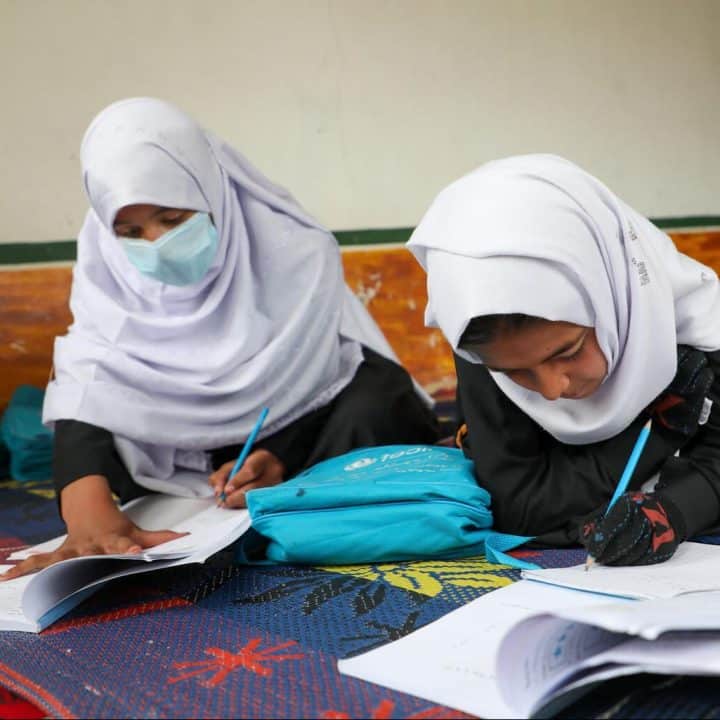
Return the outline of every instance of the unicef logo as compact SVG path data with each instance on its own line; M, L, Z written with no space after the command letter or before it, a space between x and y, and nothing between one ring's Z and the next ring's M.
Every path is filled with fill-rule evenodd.
M344 470L348 472L366 467L375 463L378 460L375 458L367 457L355 461L345 466Z

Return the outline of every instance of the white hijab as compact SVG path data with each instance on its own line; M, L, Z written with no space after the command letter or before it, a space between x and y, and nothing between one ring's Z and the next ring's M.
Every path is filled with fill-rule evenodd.
M393 359L393 352L369 314L344 283L339 249L333 236L300 208L289 194L263 177L242 155L206 131L174 106L156 99L138 98L117 102L100 113L87 130L81 148L82 178L91 205L80 233L70 304L74 319L67 335L56 340L54 359L55 377L47 388L43 420L75 419L100 426L114 433L116 445L136 481L154 490L184 494L206 492L207 450L245 441L263 405L271 409L261 437L283 428L302 415L331 401L350 381L362 359L361 343ZM145 203L210 212L219 234L219 247L208 274L196 284L176 288L145 276L132 265L112 228L116 212L126 205Z
M522 388L500 373L491 374L499 387L519 407L562 443L584 444L607 439L624 430L671 381L676 371L676 344L686 344L708 352L720 348L720 296L716 272L677 251L670 238L619 199L598 180L570 162L552 155L526 155L491 162L453 183L436 198L407 244L427 273L428 301L425 324L440 328L457 354L475 363L481 358L457 348L461 336L473 316L518 313L594 327L609 369L605 381L595 393L586 399L547 401L538 393Z

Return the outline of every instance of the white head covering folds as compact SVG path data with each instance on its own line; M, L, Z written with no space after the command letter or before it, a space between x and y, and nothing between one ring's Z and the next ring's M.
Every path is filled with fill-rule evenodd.
M71 297L74 320L67 335L56 340L54 357L55 375L47 390L43 420L76 419L108 429L135 480L150 489L179 494L207 493L207 450L245 441L263 405L271 409L261 437L283 428L302 415L331 401L350 381L362 359L361 342L392 359L395 355L369 314L344 283L338 245L330 233L302 210L288 193L262 176L242 155L203 129L176 107L157 99L137 98L114 103L99 114L87 130L81 146L82 179L91 205L80 233ZM191 286L175 287L146 277L132 265L112 228L117 211L129 204L147 204L209 212L220 236L217 254L206 277Z
M609 191L600 181L568 161L552 155L527 155L490 162L450 185L436 198L407 244L427 273L428 300L425 324L440 328L457 354L474 363L482 359L458 348L458 343L471 318L484 315L518 313L594 327L609 371L601 387L589 398L548 401L536 392L522 388L501 373L491 373L499 388L517 405L557 439L569 444L585 444L611 438L628 426L648 404L666 388L676 373L676 344L686 344L708 352L720 348L720 299L718 279L713 270L678 252L670 238Z

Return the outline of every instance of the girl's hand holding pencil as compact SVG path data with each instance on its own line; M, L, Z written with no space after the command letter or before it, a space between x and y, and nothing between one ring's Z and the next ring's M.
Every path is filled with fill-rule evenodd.
M239 508L246 507L245 493L250 490L280 484L283 480L285 472L285 465L273 454L263 448L250 453L236 474L231 475L235 462L228 462L223 465L210 476L209 482L220 505L230 508ZM223 489L225 494L225 500L221 500Z
M580 527L580 542L584 544L588 552L585 568L587 571L596 561L605 565L643 565L659 563L670 558L686 535L684 523L680 512L670 500L661 497L659 493L626 492L651 430L653 420L648 420L642 428L613 495L609 502L602 508L588 517Z
M710 371L705 353L679 344L676 376L664 393L647 409L651 417L641 431L611 500L601 509L589 516L580 527L580 542L589 550L585 567L586 571L596 562L608 565L638 565L659 563L670 558L686 535L685 524L680 512L670 500L657 493L626 492L650 432L653 418L667 429L691 436L709 419L712 402L706 397L715 375Z
M684 529L680 513L670 501L655 493L628 492L620 496L610 509L603 508L587 518L581 527L580 541L586 548L593 561L607 565L646 565L662 562L670 558L684 538Z
M251 452L254 443L269 413L269 408L262 408L259 416L244 444L236 461L225 463L208 478L219 504L231 508L246 507L245 493L252 489L272 486L282 482L285 472L285 466L273 453L263 449Z

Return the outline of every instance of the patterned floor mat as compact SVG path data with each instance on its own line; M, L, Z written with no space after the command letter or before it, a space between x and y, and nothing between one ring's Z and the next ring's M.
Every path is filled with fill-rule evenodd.
M336 661L400 637L479 596L517 580L518 571L488 563L481 557L453 561L388 563L357 566L311 567L289 566L235 567L230 552L223 552L204 564L161 571L111 584L40 635L0 632L0 684L10 691L0 695L0 717L132 717L355 718L406 718L410 720L469 717L462 713L338 674ZM580 717L720 717L720 683L715 679L637 676L608 684L562 713L561 718ZM47 482L21 486L6 482L0 489L0 562L12 551L62 532L52 492ZM573 565L583 560L581 550L525 550L517 553L543 566Z

